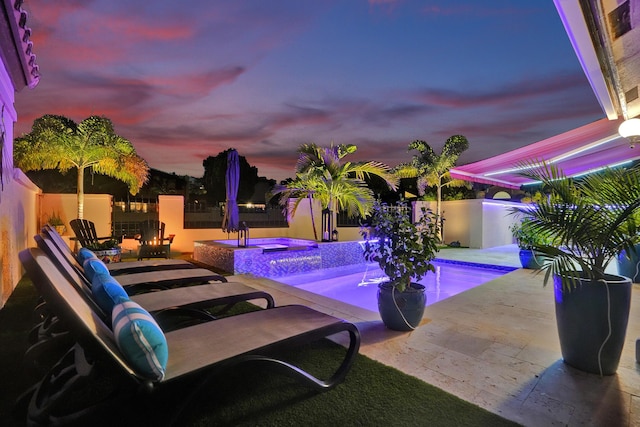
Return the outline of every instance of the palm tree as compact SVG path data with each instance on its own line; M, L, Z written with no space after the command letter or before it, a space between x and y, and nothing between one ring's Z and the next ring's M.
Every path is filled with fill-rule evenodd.
M77 169L77 182L78 218L83 219L84 201L84 171L90 167L95 172L115 178L127 184L132 195L136 194L148 178L149 168L145 160L137 155L133 146L127 139L115 134L112 123L107 117L91 116L78 123L63 116L53 115L44 115L34 121L31 132L16 139L14 143L14 163L24 171L50 169L56 169L63 173L73 168Z
M279 195L279 203L285 210L287 215L294 216L300 203L304 200L308 200L313 231L315 240L318 240L318 238L313 211L313 197L316 187L321 184L315 182L315 180L307 174L297 173L295 179L289 181L284 184L276 185L272 191L272 196ZM295 200L293 204L288 204L291 199Z
M438 218L442 218L441 213L442 189L445 187L463 187L468 185L467 181L451 178L449 171L456 163L461 153L469 148L469 144L467 138L462 135L453 135L446 140L440 155L437 155L433 149L424 141L420 140L416 140L409 144L408 151L417 150L420 154L414 155L410 164L402 164L393 169L399 178L418 178L418 189L420 196L424 195L427 186L436 186L436 214Z
M341 161L346 155L354 153L358 148L354 145L341 144L336 146L324 147L312 143L301 145L298 150L299 157L296 166L296 178L290 182L274 187L273 195L279 195L279 203L287 209L287 213L293 216L301 200L305 198L319 200L322 208L331 212L346 211L349 216L367 216L372 208L374 200L374 194L366 185L365 178L371 175L380 176L392 190L396 190L398 180L390 171L389 167L379 162L373 161L354 163ZM292 197L298 198L291 207L287 200ZM313 223L315 240L317 240L317 234ZM313 220L313 211L310 212Z

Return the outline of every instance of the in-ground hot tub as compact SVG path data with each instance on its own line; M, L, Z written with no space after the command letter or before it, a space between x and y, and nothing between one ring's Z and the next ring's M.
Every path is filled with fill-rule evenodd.
M234 274L242 274L247 273L265 277L275 277L308 272L324 268L352 264L365 263L360 242L325 242L319 243L311 240L288 238L250 238L248 247L237 247L237 240L211 240L194 242L194 260Z

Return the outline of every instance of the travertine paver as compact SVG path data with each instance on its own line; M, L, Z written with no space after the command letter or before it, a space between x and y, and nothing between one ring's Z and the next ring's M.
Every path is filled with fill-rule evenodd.
M483 285L427 307L424 321L418 329L407 334L388 330L382 325L378 314L296 289L270 280L238 276L231 278L271 292L278 305L300 303L356 323L362 334L361 353L389 365L500 415L527 426L640 426L640 369L635 360L635 340L640 337L640 286L634 285L630 323L620 368L615 376L603 377L575 370L562 362L556 328L552 288L542 286L543 277L526 270L517 270ZM483 263L481 250L459 257L466 262L474 258ZM500 257L494 250L490 257L493 262ZM454 251L446 256L455 257Z

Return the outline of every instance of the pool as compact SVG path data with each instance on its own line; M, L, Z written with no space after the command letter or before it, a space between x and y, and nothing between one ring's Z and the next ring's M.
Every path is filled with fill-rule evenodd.
M372 311L377 312L377 285L387 278L377 264L367 263L363 264L324 269L308 273L279 277L275 280L288 285ZM428 274L419 282L426 287L426 306L430 305L470 289L476 287L516 269L512 267L501 267L470 263L452 262L440 260L433 262L437 272Z

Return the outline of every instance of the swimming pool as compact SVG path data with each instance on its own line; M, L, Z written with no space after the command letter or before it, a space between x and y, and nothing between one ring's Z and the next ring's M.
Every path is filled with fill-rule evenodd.
M376 263L364 264L323 269L308 273L279 277L274 280L317 294L363 308L377 313L377 284L387 279ZM516 269L511 267L503 267L439 260L433 262L437 272L428 274L419 282L426 287L426 306L430 305L485 283Z

